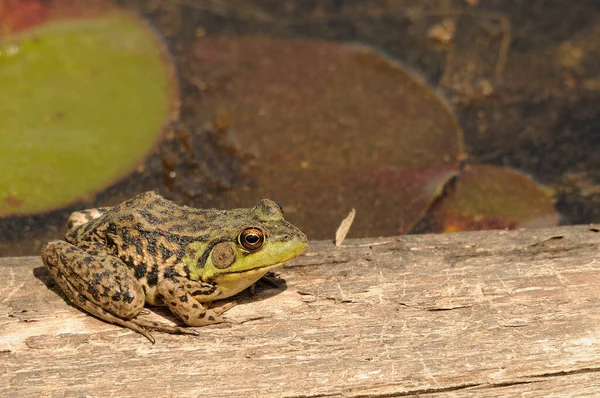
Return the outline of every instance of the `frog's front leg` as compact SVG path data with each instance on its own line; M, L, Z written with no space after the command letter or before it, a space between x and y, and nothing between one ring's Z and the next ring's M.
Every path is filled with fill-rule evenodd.
M219 315L232 307L227 305L213 309L209 309L194 297L202 297L202 302L210 302L213 297L217 297L220 293L215 285L198 281L192 281L179 276L162 279L157 286L157 291L160 297L170 310L180 318L189 326L204 326L228 321Z

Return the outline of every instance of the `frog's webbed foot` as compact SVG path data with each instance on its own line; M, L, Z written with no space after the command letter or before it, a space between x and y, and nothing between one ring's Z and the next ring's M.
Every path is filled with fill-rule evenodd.
M127 320L119 318L97 306L96 307L103 315L97 315L94 310L89 308L85 308L85 310L93 314L106 321L126 327L134 331L139 333L145 337L153 344L155 344L155 340L148 330L144 329L144 325L139 324L135 319ZM94 304L90 303L91 304L95 306Z
M234 307L238 304L238 300L232 300L234 301L220 302L213 302L206 306L209 308L209 309L218 315L220 315L224 313Z
M185 334L197 336L200 334L193 329L187 328L171 325L165 323L153 321L146 319L142 318L138 316L128 321L134 324L139 327L144 328L155 330L166 333L175 334ZM153 338L151 341L153 342Z
M211 311L219 316L239 304L238 300L232 300L234 301L220 302L222 301L209 303L207 306L209 309ZM238 324L242 323L238 321L230 318L225 318L221 317L223 323Z

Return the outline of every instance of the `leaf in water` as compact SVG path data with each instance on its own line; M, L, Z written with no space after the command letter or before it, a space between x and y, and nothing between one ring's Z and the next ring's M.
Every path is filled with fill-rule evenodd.
M136 17L112 8L104 9L86 8L79 19L75 8L60 8L60 2L52 2L56 7L42 23L4 37L0 42L0 85L2 92L0 99L0 216L37 213L60 207L101 190L128 173L149 153L169 119L176 114L178 107L178 91L173 67L160 40L148 25Z
M458 157L462 149L462 136L456 120L447 104L428 86L400 65L369 48L317 40L280 40L261 37L210 37L199 39L193 48L194 61L190 74L206 88L202 94L202 106L195 109L195 123L202 125L223 115L231 121L231 135L238 145L257 156L252 183L242 189L233 189L225 199L226 205L244 206L261 197L271 197L283 203L289 217L313 239L326 239L335 231L344 208L355 207L358 215L352 225L355 236L389 235L408 232L440 192L443 186L458 170Z
M486 165L472 165L465 168L448 192L434 207L430 212L436 232L451 232L468 230L529 228L554 226L558 224L559 217L555 210L553 201L547 191L531 179L511 169Z

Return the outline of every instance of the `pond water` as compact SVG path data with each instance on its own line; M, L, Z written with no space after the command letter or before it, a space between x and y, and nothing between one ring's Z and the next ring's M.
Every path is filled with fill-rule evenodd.
M75 209L115 204L144 190L155 190L180 203L198 207L250 207L263 196L282 203L288 219L301 227L311 239L333 239L338 223L355 207L356 217L348 237L360 237L487 228L517 228L600 221L600 105L600 8L597 1L537 2L398 0L375 2L325 0L301 2L259 1L206 2L200 1L92 1L83 5L64 0L24 1L0 4L0 87L14 86L0 100L0 109L7 122L0 124L0 256L36 254L46 240L64 235L67 215ZM68 41L70 32L80 38L79 48ZM14 74L18 61L32 68L19 68L18 80ZM111 44L93 44L92 36ZM85 53L92 47L99 60Z

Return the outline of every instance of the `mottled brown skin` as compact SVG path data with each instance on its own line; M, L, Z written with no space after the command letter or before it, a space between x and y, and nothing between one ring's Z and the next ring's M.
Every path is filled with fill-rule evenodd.
M227 321L220 315L233 305L209 309L203 304L231 296L251 285L268 271L301 254L307 246L306 237L300 230L283 219L281 208L273 201L262 199L254 208L229 210L197 209L178 205L153 192L146 192L112 208L91 209L73 214L68 221L70 229L64 241L50 241L43 250L42 258L51 275L69 299L78 307L106 321L128 327L142 334L154 342L146 328L172 333L198 334L191 329L147 321L139 316L145 304L165 305L188 326L203 326Z

